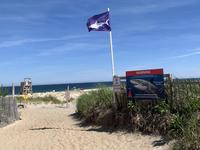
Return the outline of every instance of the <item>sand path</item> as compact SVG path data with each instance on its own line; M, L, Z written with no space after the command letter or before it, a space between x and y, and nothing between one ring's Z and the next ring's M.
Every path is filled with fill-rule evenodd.
M110 133L108 132L91 130L91 128L87 127L80 127L78 121L71 116L75 111L74 107L66 108L57 107L54 105L39 105L35 106L29 106L21 111L21 116L22 120L17 121L16 123L12 124L0 129L0 150L128 150L132 149L133 150L164 150L168 148L167 145L160 147L153 147L152 142L159 139L159 137L144 136L137 134L129 134L121 132Z

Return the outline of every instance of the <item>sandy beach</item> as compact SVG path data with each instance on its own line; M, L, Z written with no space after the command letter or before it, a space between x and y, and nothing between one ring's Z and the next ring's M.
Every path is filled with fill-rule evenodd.
M74 118L73 115L75 112L75 105L71 102L68 108L59 105L47 104L31 105L27 105L26 109L20 109L22 119L12 124L0 129L0 150L59 150L118 150L128 150L132 149L137 150L168 150L168 145L163 146L159 147L153 147L152 142L161 138L159 137L145 136L138 134L120 132L116 132L112 133L100 130L96 127L80 127L80 121Z
M32 96L33 98L40 97L51 96L55 97L59 100L61 101L65 101L66 100L65 97L65 91L61 91L57 92L52 91L50 92L45 92L37 93L33 93ZM70 98L75 99L77 99L81 94L86 93L89 91L96 90L94 89L89 89L85 90L72 90L68 91L70 92Z

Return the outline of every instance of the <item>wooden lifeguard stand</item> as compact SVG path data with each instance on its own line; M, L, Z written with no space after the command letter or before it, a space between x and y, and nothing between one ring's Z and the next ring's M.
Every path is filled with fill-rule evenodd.
M32 82L31 78L24 78L24 80L25 81L21 82L21 87L20 92L23 96L24 95L32 94Z

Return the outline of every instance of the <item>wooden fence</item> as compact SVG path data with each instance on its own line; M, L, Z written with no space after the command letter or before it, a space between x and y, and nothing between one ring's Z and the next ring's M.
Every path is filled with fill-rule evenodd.
M10 123L13 122L19 118L19 114L18 113L16 99L12 97L0 97L0 126L5 126L5 125Z
M173 79L168 78L165 83L165 88L167 99L167 100L171 106L172 107L177 104L182 102L186 102L191 100L194 99L200 100L200 79Z
M200 101L200 80L199 78L195 79L171 79L170 76L165 76L165 91L166 99L162 99L165 100L171 105L172 108L175 104L176 106L178 103L187 101L193 99L199 99ZM122 85L122 90L121 94L116 95L116 101L118 109L120 109L120 110L127 107L128 102L129 102L126 95L126 82L125 77L121 77Z

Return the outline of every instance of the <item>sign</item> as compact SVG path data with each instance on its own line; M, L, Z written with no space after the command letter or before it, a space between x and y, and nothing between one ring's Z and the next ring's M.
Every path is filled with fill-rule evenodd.
M113 91L116 93L120 93L121 91L121 86L120 77L116 76L114 76L113 79Z
M164 76L163 69L152 69L150 70L145 70L131 71L127 71L126 74L126 79L127 93L127 97L131 99L153 99L164 98L165 94L164 93Z
M64 97L67 102L70 100L70 94L69 87L68 85L67 90L65 90L65 93Z
M66 101L69 101L70 99L70 93L67 89L65 92L65 95L64 96Z

